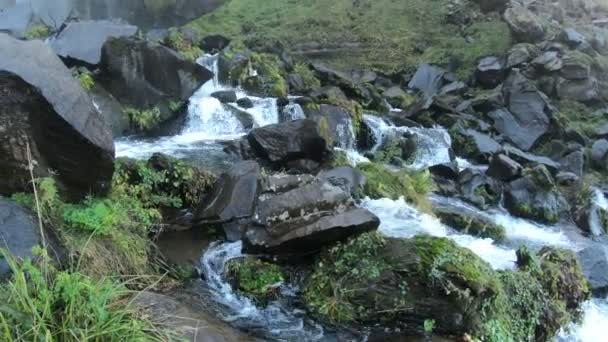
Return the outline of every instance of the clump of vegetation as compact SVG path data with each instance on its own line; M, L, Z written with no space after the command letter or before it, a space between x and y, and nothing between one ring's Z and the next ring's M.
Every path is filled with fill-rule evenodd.
M203 51L191 41L185 38L181 32L177 30L170 30L169 35L165 39L165 44L169 47L175 50L181 54L184 58L192 62L194 62L203 55Z
M520 269L516 271L496 271L471 251L446 238L420 236L410 239L384 238L373 231L327 249L319 258L304 286L305 305L315 314L325 319L347 325L374 324L403 328L413 333L436 331L441 334L461 334L465 332L482 341L521 341L548 340L562 327L579 318L582 302L589 297L588 286L574 253L545 248L537 255L518 253ZM429 322L415 327L411 322Z
M128 118L131 124L135 128L140 131L148 131L158 126L161 121L161 113L158 107L151 108L146 110L142 109L138 109L130 107L123 108L124 113Z
M78 72L76 77L78 80L83 89L87 90L85 91L90 91L95 85L95 81L92 74L89 72L86 71L82 72Z
M363 190L364 195L368 196L375 199L387 197L395 200L402 196L409 202L414 204L420 209L428 213L432 213L432 207L426 195L433 189L434 185L431 175L428 171L416 172L411 172L406 170L392 171L380 164L376 163L364 163L358 165L357 168L364 173L368 181Z
M368 233L344 243L339 243L324 252L317 263L314 272L307 281L304 290L304 297L306 304L313 312L334 322L343 322L352 321L368 315L369 307L358 306L351 301L357 291L363 291L365 287L357 290L355 286L366 283L373 280L377 280L390 266L380 255L386 243L383 237L376 233Z
M305 89L309 90L318 88L322 85L311 68L307 64L303 63L296 63L293 67L294 73L298 74L301 78Z
M245 78L242 82L245 89L267 96L274 97L286 97L288 94L288 86L284 76L284 71L277 56L271 54L261 53L252 53L250 59L251 67L257 71L258 75Z
M565 128L572 128L579 132L589 136L593 136L595 129L608 121L608 113L603 111L595 111L589 107L582 103L570 100L561 100L558 105L559 110L556 115L556 118L560 125Z
M285 278L281 269L278 265L262 261L252 257L248 257L243 259L236 259L229 261L226 268L229 277L233 279L238 290L252 297L261 303L265 303L276 296L277 285L283 282Z
M26 39L30 40L39 39L45 39L50 36L51 31L49 27L43 24L38 24L32 26L28 28L25 34Z
M44 250L36 248L34 252L39 258L35 263L30 260L18 261L8 254L4 253L12 271L12 278L7 282L0 285L0 298L2 305L0 312L0 336L3 341L102 341L162 341L170 338L167 334L157 329L137 312L127 307L129 292L126 287L107 278L94 279L77 271L72 272L57 270Z

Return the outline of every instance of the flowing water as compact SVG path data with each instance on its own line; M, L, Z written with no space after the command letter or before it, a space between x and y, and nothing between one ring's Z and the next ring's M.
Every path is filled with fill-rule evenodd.
M216 77L205 84L190 99L186 124L180 134L155 139L121 138L116 141L117 155L143 159L155 152L162 152L178 157L200 162L207 167L212 164L222 171L236 161L223 152L223 142L239 138L248 132L230 109L238 108L250 114L256 127L279 122L280 115L276 99L251 97L240 90L222 86L217 79L217 57L204 55L198 62L215 73ZM551 227L514 217L500 207L484 211L457 199L432 195L431 200L434 206L446 206L485 217L506 228L507 242L499 244L491 239L479 238L460 233L442 223L434 217L421 212L401 199L365 199L359 204L378 216L382 222L378 230L388 237L407 238L419 234L428 234L452 239L461 246L468 248L485 260L495 269L512 269L515 265L517 247L523 244L535 249L545 245L557 246L577 251L584 248L586 239L580 236L576 229L568 231L560 227ZM257 306L254 302L236 293L224 278L224 267L229 260L242 257L241 242L227 243L212 243L201 258L200 265L204 278L204 290L208 293L209 305L219 317L239 328L266 339L292 341L336 341L334 337L320 326L306 317L305 312L282 302L273 302L264 307ZM372 132L375 143L369 151L356 151L353 124L347 124L338 129L339 135L338 149L344 150L353 164L368 161L361 152L376 152L392 137L405 135L416 140L417 149L414 157L406 167L413 169L422 169L452 161L449 151L452 140L443 128L428 129L396 126L382 118L366 114L363 119ZM595 299L585 302L583 321L560 334L556 341L606 341L603 328L608 325L608 299ZM255 106L250 109L239 108L236 104L222 104L210 95L217 90L236 90L238 99L247 95ZM292 103L283 109L282 116L290 119L299 119L305 116L300 106ZM594 203L599 208L608 208L608 202L602 193L597 191ZM284 298L294 297L297 290L283 283L280 288ZM459 168L478 168L484 170L487 166L473 165L464 159L456 158ZM598 224L599 217L591 217L591 225Z

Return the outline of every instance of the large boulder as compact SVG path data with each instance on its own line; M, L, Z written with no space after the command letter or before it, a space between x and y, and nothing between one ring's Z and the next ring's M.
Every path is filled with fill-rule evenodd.
M517 162L507 156L503 154L495 154L492 158L488 169L486 173L490 176L501 181L511 181L517 178L521 175L523 169L521 165Z
M308 254L319 250L323 245L348 238L350 236L377 229L380 223L379 219L366 209L356 208L349 193L329 182L317 181L283 193L261 198L258 203L253 227L248 230L245 236L245 250L253 252L269 252L279 254Z
M320 133L326 140L328 145L340 147L353 146L355 142L354 130L352 120L353 115L349 111L344 108L332 105L321 104L318 108L313 108L305 107L305 113L306 117L316 122Z
M51 49L40 41L25 42L16 40L5 34L0 35L0 193L5 194L28 190L31 179L28 169L27 143L29 143L33 161L36 163L35 178L55 174L57 178L73 197L83 197L89 194L103 193L108 190L113 172L114 146L111 133L103 118L94 107L90 98Z
M69 23L56 37L51 40L50 45L57 54L68 61L73 61L77 63L85 63L89 65L96 65L100 63L102 46L109 37L134 36L137 32L137 27L132 25L113 21L81 21Z
M395 239L369 233L327 250L314 265L312 274L306 279L303 289L304 302L313 314L349 326L366 325L390 329L398 328L403 333L419 335L428 320L435 321L433 333L452 336L464 336L470 334L484 341L534 341L549 340L565 324L580 318L580 308L589 295L584 277L574 253L544 248L536 255L526 255L535 260L535 268L526 265L517 270L497 271L471 251L446 238L420 236L410 239ZM327 310L327 303L335 303L335 310Z
M532 43L540 41L545 37L546 31L540 18L525 7L514 2L513 5L505 11L504 18L511 30L513 34L519 41Z
M33 12L30 6L24 2L20 3L0 10L0 32L6 32L18 37L23 36L26 32L31 20L33 16Z
M103 46L100 67L102 71L99 79L108 91L122 103L140 110L158 108L160 112L160 122L174 118L176 114L171 108L170 103L186 102L202 84L213 78L212 72L193 62L188 61L178 53L161 45L134 37L110 37Z
M97 20L102 19L112 19L119 18L145 29L154 28L165 28L183 25L190 21L208 13L223 4L226 0L158 0L154 1L144 0L132 0L128 1L116 0L78 0L73 2L75 15L80 18Z
M581 263L582 269L589 282L591 289L596 296L604 296L608 291L608 249L604 246L600 244L595 244L584 249L578 253Z
M524 150L529 150L541 137L547 133L550 127L550 118L553 112L553 109L547 97L534 86L531 81L526 78L518 71L513 71L508 78L503 86L503 94L507 108L493 111L488 114L494 121L494 126L498 132L502 134L518 147Z
M289 162L294 162L300 160L308 160L316 163L320 163L326 160L329 154L327 142L318 132L317 125L314 121L305 119L292 121L280 124L270 125L252 130L247 137L247 139L253 151L257 157L265 161L270 162L273 167L277 168L288 167Z
M408 87L420 91L423 95L425 100L424 107L427 108L432 104L433 98L440 90L444 84L444 80L443 78L446 72L440 68L426 64L422 64L418 69L408 84Z
M37 246L43 246L43 241L48 244L48 252L53 256L57 256L56 253L62 253L56 244L49 244L54 241L48 231L44 230L44 240L40 235L40 229L38 223L31 212L23 208L10 200L0 197L0 248L6 249L13 256L20 259L33 258L32 249ZM0 258L0 281L10 276L11 270L5 258Z
M552 176L544 166L540 165L524 171L525 176L510 183L505 193L505 207L514 215L534 220L545 223L553 224L559 221L561 215L569 210L568 204L558 190Z
M236 164L228 171L220 176L216 182L212 190L201 202L196 211L194 220L196 224L219 224L224 225L227 237L232 240L237 240L241 238L242 221L246 221L252 217L255 203L260 192L261 181L260 168L256 162L252 161L245 161Z

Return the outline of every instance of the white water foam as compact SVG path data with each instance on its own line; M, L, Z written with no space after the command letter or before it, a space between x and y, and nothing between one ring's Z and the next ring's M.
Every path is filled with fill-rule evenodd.
M122 138L115 141L116 156L121 157L128 157L140 159L149 158L154 152L159 152L179 155L180 151L190 151L199 149L201 145L207 145L217 141L235 140L247 132L232 110L238 110L248 113L252 117L255 127L260 127L279 122L279 116L276 98L261 98L248 95L241 90L221 85L218 76L218 59L216 55L207 55L199 58L198 63L206 67L214 73L214 77L199 88L189 100L188 115L185 126L179 134L172 136L153 139L138 139ZM249 97L254 105L251 109L238 108L237 104L224 104L209 95L219 90L234 90L237 94L237 98Z
M601 221L600 214L600 210L604 211L608 210L608 201L605 196L603 191L597 189L593 189L592 208L590 209L589 224L590 229L592 234L596 236L601 236L604 232L604 228Z
M566 331L562 330L556 339L559 342L603 342L608 340L608 337L605 330L608 325L608 299L602 299L596 298L583 303L583 317L581 325L573 325Z
M459 245L463 247L468 248L478 255L496 269L512 269L516 260L515 250L502 247L495 245L493 239L488 239L478 238L468 235L454 233L450 228L444 225L436 218L430 215L420 212L415 208L410 205L402 198L395 201L387 198L375 200L366 199L362 202L361 206L369 210L379 217L381 222L379 228L379 232L386 236L398 238L410 238L416 235L423 234L441 237L448 237L452 239Z

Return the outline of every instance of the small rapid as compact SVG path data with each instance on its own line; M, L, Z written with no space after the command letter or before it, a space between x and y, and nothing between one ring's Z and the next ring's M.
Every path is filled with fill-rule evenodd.
M258 307L249 299L236 293L226 281L223 275L227 262L233 259L244 257L242 253L242 242L235 242L215 243L210 246L201 258L202 271L209 291L213 300L219 307L218 313L222 319L242 329L253 332L257 336L278 340L297 341L321 341L324 336L323 328L305 317L305 312L297 309L289 309L277 302L271 302L265 307ZM295 296L295 290L284 284L280 288L282 296L291 297Z

